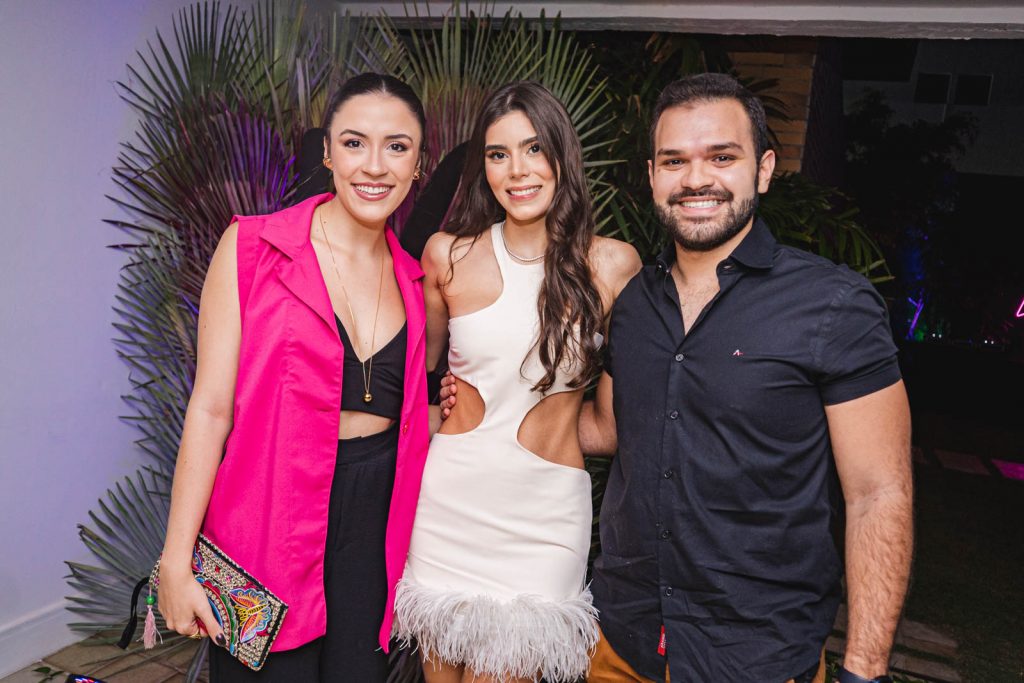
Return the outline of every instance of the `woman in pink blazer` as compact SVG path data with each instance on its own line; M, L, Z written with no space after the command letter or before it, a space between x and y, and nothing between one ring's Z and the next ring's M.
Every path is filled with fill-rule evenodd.
M187 411L172 489L171 509L160 574L159 607L169 628L190 636L207 634L221 647L226 641L190 568L192 547L200 531L290 607L263 670L253 673L219 647L210 648L212 681L385 681L395 587L404 567L429 436L424 360L423 273L385 224L418 178L424 131L423 106L408 86L389 76L365 74L350 79L331 99L325 112L324 165L331 169L336 193L317 196L271 215L233 218L212 258L200 303L197 376Z

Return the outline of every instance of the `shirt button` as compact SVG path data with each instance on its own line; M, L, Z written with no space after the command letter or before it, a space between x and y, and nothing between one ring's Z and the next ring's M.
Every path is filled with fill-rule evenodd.
M664 590L664 594L666 597L670 597L674 594L674 589L671 587L666 587Z
M659 536L662 540L667 540L672 537L672 533L671 531L666 529L666 530L661 531L661 532Z
M731 264L727 264L729 263L722 265L723 270L732 270L734 266Z
M404 425L403 423L401 430L402 434L404 434L408 432L409 427L409 423L405 423Z
M681 353L676 353L678 354L675 354L674 358L676 362L681 362L685 359L685 355Z
M677 419L679 415L678 411L674 410L672 410L668 415L669 419L673 420Z
M663 478L667 479L671 479L674 475L674 470L672 469L668 469L663 472Z

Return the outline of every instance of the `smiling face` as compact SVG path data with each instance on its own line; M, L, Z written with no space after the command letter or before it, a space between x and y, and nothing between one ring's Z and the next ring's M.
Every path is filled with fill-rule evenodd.
M485 170L487 182L496 199L506 211L506 220L514 224L527 225L545 220L553 200L557 183L556 175L539 143L537 134L529 118L522 111L513 111L498 119L486 129L484 142Z
M654 159L649 162L649 175L656 212L661 221L683 248L694 251L709 251L724 244L751 225L759 194L767 191L775 163L774 151L769 150L757 159L750 120L741 103L733 99L720 99L673 107L664 111L657 123L654 136Z
M398 207L409 192L419 160L419 153L423 132L415 115L402 100L386 94L372 93L349 97L333 114L325 143L325 154L329 159L338 201L352 218L363 224L382 224Z

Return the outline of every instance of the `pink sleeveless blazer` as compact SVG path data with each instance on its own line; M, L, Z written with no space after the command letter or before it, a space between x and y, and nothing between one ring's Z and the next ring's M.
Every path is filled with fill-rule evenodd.
M337 449L343 354L328 294L309 236L313 210L333 196L325 193L271 215L233 218L239 223L237 257L241 323L241 341L234 407L234 422L217 475L202 530L212 541L290 606L273 651L293 649L325 634L326 622L323 571L330 494ZM385 235L394 260L394 272L405 306L408 325L404 394L400 419L396 472L386 532L386 567L389 590L379 644L387 651L392 624L395 587L404 569L429 438L425 373L423 273L416 261L402 249L390 229Z

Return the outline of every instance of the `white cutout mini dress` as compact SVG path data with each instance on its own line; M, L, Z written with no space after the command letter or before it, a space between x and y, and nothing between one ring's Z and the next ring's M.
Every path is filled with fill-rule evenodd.
M491 306L449 320L450 343L449 364L453 374L476 388L486 405L483 420L473 431L453 435L436 434L430 443L405 572L396 595L396 636L407 643L414 638L428 660L466 665L469 670L499 678L544 678L551 683L575 681L588 671L590 651L597 642L596 612L585 579L592 520L591 481L585 470L553 463L527 450L516 438L523 419L547 395L570 390L566 383L572 376L560 370L552 389L543 395L531 389L544 372L534 347L539 332L537 301L544 274L543 264L522 265L507 256L498 224L489 231L503 283L502 293Z

